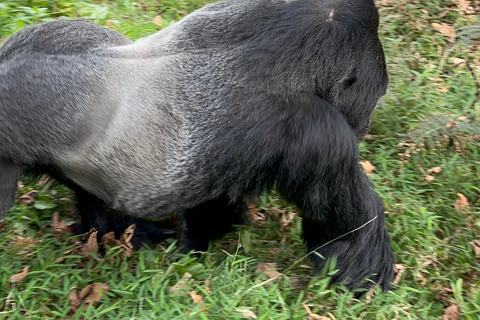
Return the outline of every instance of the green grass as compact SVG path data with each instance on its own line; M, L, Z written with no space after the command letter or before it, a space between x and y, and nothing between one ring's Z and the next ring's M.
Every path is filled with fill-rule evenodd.
M166 242L155 249L141 249L130 258L109 264L108 257L88 260L69 252L75 241L55 238L50 223L52 212L57 210L69 223L71 205L68 190L58 185L46 187L27 180L19 195L34 189L39 191L36 207L17 204L0 225L0 318L11 319L175 319L247 319L241 311L250 310L260 319L306 319L305 303L313 313L333 319L440 319L446 307L455 304L459 306L462 319L480 319L480 257L476 257L469 242L480 238L480 170L479 103L474 104L476 85L467 66L455 66L449 57L467 59L476 73L480 75L480 41L473 31L480 25L474 14L466 15L456 8L451 0L397 0L381 8L380 35L388 61L390 80L389 91L374 113L371 136L361 146L362 160L369 160L377 168L371 178L384 202L387 212L387 225L398 262L407 268L393 291L355 300L352 293L339 286L328 287L328 273L313 278L308 260L299 261L306 253L301 240L301 222L298 216L286 227L281 229L279 216L255 223L216 242L209 251L198 258L176 255L172 242ZM85 1L73 2L62 0L8 0L0 2L0 40L26 25L63 17L83 17L115 29L134 39L153 33L206 3L202 0ZM73 289L79 291L91 282L107 283L110 289L97 305L73 313L69 305L69 295ZM458 28L473 25L470 42L456 45L434 28L433 23L446 23ZM268 282L268 275L254 273L259 262L274 262L284 277ZM261 201L260 208L279 208L285 211L293 210L274 195ZM40 242L28 249L11 246L18 236L32 237ZM28 265L31 273L15 286L7 279ZM465 195L470 206L460 211L453 208L458 193ZM180 291L172 294L169 289L179 282L187 271L191 276ZM423 182L428 170L439 166L443 168L431 183ZM448 121L462 116L468 119L457 121L461 127L446 128ZM189 294L192 290L204 298L195 304ZM160 26L152 22L157 15L162 17Z

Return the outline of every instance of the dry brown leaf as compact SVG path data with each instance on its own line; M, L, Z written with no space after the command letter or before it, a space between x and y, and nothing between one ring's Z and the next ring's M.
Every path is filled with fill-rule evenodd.
M441 172L442 170L442 168L440 167L434 167L428 170L428 174L437 174Z
M110 247L120 246L120 241L115 238L115 232L113 231L111 232L109 232L103 235L100 241L102 244L106 246L112 248Z
M16 274L9 277L9 281L16 283L22 282L24 278L28 275L29 271L29 267L27 266L23 268L22 271Z
M282 213L282 219L281 217L280 225L281 229L289 225L291 221L295 218L295 213Z
M95 253L95 255L98 251L98 242L97 237L98 231L94 228L93 227L90 231L85 234L82 238L85 242L83 246L79 249L79 254L87 258L91 258L91 253Z
M73 289L70 294L69 297L69 304L74 313L75 312L76 312L80 306L82 302L79 298L78 295L77 291L74 289Z
M211 294L212 292L212 290L210 288L210 280L208 279L207 278L204 282L205 288L205 292L206 290L207 294Z
M476 257L480 257L480 240L474 240L470 242L470 246L471 245Z
M393 282L394 284L398 284L400 281L402 275L406 269L406 266L402 264L394 264L395 276Z
M152 21L154 24L161 27L162 25L162 16L158 15L157 16L156 15Z
M78 309L82 304L85 304L84 308L89 307L86 305L91 304L96 305L109 290L109 285L102 283L92 283L84 287L78 295L77 290L73 289L69 296L69 304L71 308L75 313Z
M126 228L126 229L122 234L119 239L121 243L132 250L133 250L133 246L131 243L135 230L136 226L137 225L133 224Z
M468 200L463 194L459 193L457 193L458 198L455 203L454 205L454 209L457 211L462 211L463 209L467 209L469 206Z
M19 255L24 255L28 253L30 248L34 247L34 246L41 241L34 239L31 237L26 237L26 238L19 236L17 236L17 240L14 242L10 243L10 246L15 247L21 247L23 248L16 253Z
M473 2L471 2L467 0L453 0L453 1L460 10L460 13L463 14L471 14L475 12L473 5Z
M247 309L236 309L234 310L240 313L245 317L249 319L257 319L257 315L252 311Z
M38 195L38 191L37 190L33 190L29 192L20 196L19 200L20 204L27 206L32 206L35 202Z
M190 291L189 294L192 299L192 302L193 300L194 304L196 304L200 303L203 299L204 298L200 295L199 295L194 291Z
M186 272L178 282L167 291L171 294L174 293L175 293L180 290L182 291L187 289L188 287L188 279L192 278L192 274Z
M122 252L117 256L120 259L124 259L124 256L128 258L132 256L134 250L134 246L132 245L131 241L133 237L136 225L132 224L124 231L120 237L120 240L117 240L113 231L103 235L100 241L106 248L107 253L112 247L120 247ZM116 260L112 258L107 261L112 264Z
M453 127L459 128L457 127L459 127L459 123L455 121L448 121L450 122L446 123L445 127L448 129L452 128Z
M444 303L449 303L449 302L453 301L453 290L449 288L442 288L439 292L436 297L436 299Z
M30 237L25 237L17 236L17 240L14 242L10 243L10 246L16 247L25 246L30 247L38 243L39 241Z
M435 177L430 175L426 175L428 176L424 177L423 181L426 183L429 183L435 180Z
M369 161L364 161L360 162L361 165L366 174L368 175L372 174L376 167L372 165L373 164Z
M267 263L259 262L257 269L255 271L256 274L262 273L266 275L271 279L281 276L281 273L275 270L276 268L276 263Z
M450 88L449 86L444 86L440 87L437 87L436 90L440 93L445 93L449 92Z
M450 42L453 42L455 38L454 26L446 23L432 23L431 26L442 34L448 37Z
M311 309L304 303L302 303L307 313L307 320L331 320L331 318L312 313Z
M451 60L449 61L455 65L453 66L465 66L467 65L467 61L464 59L451 57L449 60Z
M48 174L44 174L37 182L36 184L43 186L48 185L46 184L53 180Z
M388 6L390 1L391 0L377 0L376 2L376 6L379 8Z
M280 215L283 214L283 211L275 208L273 208L268 211L269 215L271 218L275 218Z
M94 303L94 304L100 301L101 299L105 294L105 293L109 291L109 287L107 284L101 283L92 283L83 288L79 294L79 299L83 301L82 302L87 304Z
M255 211L257 212L252 212L250 216L250 220L252 221L261 222L265 222L267 221L267 217L265 213L260 211Z
M61 239L63 234L63 233L67 233L68 228L66 223L64 220L60 219L59 214L58 212L54 212L52 218L52 226L53 232L56 238Z
M442 320L456 320L460 319L460 309L458 305L451 305L445 309L445 312L443 316L442 315Z

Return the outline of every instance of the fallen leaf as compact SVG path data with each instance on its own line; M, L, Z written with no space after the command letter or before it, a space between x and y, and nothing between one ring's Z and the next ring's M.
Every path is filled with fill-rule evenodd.
M444 303L450 303L448 302L454 301L453 296L453 290L449 288L442 288L436 296L436 299Z
M470 246L471 245L476 257L480 257L480 240L474 240L470 242Z
M468 119L468 117L466 116L461 116L456 119L459 121L464 121Z
M459 128L457 127L459 127L459 123L454 121L448 121L450 122L446 123L445 127L448 129L452 128L453 127Z
M453 25L452 25L445 23L432 23L431 26L442 34L448 37L450 42L453 42L455 38L454 28Z
M42 186L44 186L48 183L53 180L48 174L45 174L35 183Z
M287 226L288 226L293 219L294 219L295 215L295 213L282 213L282 217L280 223L280 227L281 231Z
M453 57L449 59L454 65L455 66L465 66L467 65L467 61L465 59L455 58Z
M402 264L394 264L395 275L394 278L393 282L394 284L398 284L400 281L402 275L406 269L406 266Z
M435 180L435 177L430 175L426 175L428 176L424 177L423 181L426 183L429 183Z
M365 299L366 304L369 305L371 304L373 298L377 295L377 290L376 292L375 288L370 288L366 294Z
M364 161L359 163L361 164L361 165L366 174L368 175L372 174L376 167L372 165L373 164L369 161Z
M126 229L122 234L119 239L121 243L133 249L133 245L131 243L135 230L136 226L137 225L133 224L126 228Z
M457 211L461 211L469 207L468 199L462 194L461 193L457 193L458 198L455 203L454 205L454 209Z
M99 302L108 290L109 292L109 287L107 284L101 283L92 283L83 288L79 294L79 299L83 301L82 302L87 304Z
M276 268L276 263L267 263L259 262L257 269L255 271L256 274L262 273L266 275L271 279L281 276L281 273L275 270Z
M329 317L321 316L317 314L312 313L311 309L304 303L302 303L307 313L307 320L331 320Z
M458 305L451 305L445 309L445 312L443 316L442 315L442 320L456 320L460 319L460 309Z
M17 240L14 242L10 243L10 246L15 247L22 247L22 249L17 252L17 254L22 255L27 254L30 248L34 247L39 241L30 237L26 237L26 238L19 236L17 236Z
M234 310L240 313L245 317L249 319L257 319L257 315L252 311L247 309L236 309Z
M428 174L437 174L441 172L442 170L442 168L440 167L434 167L428 170Z
M200 303L203 299L204 298L200 295L199 295L194 291L190 291L189 294L192 299L192 302L193 300L194 304L196 304Z
M58 212L54 212L52 218L52 226L53 232L56 238L61 239L63 234L66 233L67 233L68 228L66 223L64 220L60 219L59 214Z
M108 285L103 283L91 283L82 289L78 295L77 291L75 289L70 293L69 298L69 304L73 311L77 311L80 306L85 303L84 308L85 310L89 304L93 304L95 306L109 290L110 289Z
M283 213L283 211L275 208L273 208L268 211L269 215L272 219L275 218Z
M252 221L261 222L265 222L267 221L267 217L265 213L260 211L255 211L257 212L253 212L250 216L250 220Z
M439 93L445 93L449 92L450 88L447 86L441 86L443 87L438 87L436 88Z
M474 13L474 11L473 2L471 2L467 0L453 0L453 1L460 10L461 14L470 14Z
M117 257L122 260L125 256L128 258L132 256L134 250L134 246L132 245L131 241L133 237L136 225L132 224L124 231L120 237L120 240L117 240L113 231L103 235L100 241L106 248L107 252L114 247L120 247L121 253ZM114 263L115 259L112 258L107 261L112 264Z
M162 26L162 20L163 20L161 16L159 15L157 15L157 17L156 15L152 21L155 25L160 26Z
M96 254L98 251L98 242L97 237L98 231L94 228L93 228L82 237L83 241L85 241L84 245L80 248L79 253L81 255L87 258L90 258L92 253Z
M20 196L19 198L20 202L20 204L27 206L32 206L35 202L39 192L37 190L33 190L29 192Z
M115 238L115 232L113 231L111 232L109 232L103 235L100 241L102 244L110 248L112 247L119 246L121 245L120 241Z
M209 294L213 293L212 292L212 290L210 288L210 281L211 280L207 279L204 281L205 287L205 291Z
M69 295L69 304L74 313L75 312L76 312L80 306L82 302L78 296L78 294L76 290L74 288Z
M9 281L16 283L23 281L28 274L29 272L29 267L27 266L23 268L22 271L16 274L9 277Z
M167 291L171 294L174 293L175 293L180 290L182 291L187 289L188 287L188 279L192 278L192 274L186 272L178 282Z

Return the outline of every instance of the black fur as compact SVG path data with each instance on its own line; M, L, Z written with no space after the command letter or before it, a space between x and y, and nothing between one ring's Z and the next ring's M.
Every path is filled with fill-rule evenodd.
M6 40L0 51L0 215L4 215L12 203L17 172L24 166L43 169L67 184L75 191L84 229L94 226L105 232L125 226L134 220L138 225L137 241L155 242L170 233L150 221L181 215L180 243L184 251L206 249L210 240L223 234L245 219L245 202L276 185L282 196L299 207L303 215L304 237L309 250L315 250L327 259L335 258L339 269L333 280L353 287L370 285L363 278L370 276L386 290L393 276L393 255L385 226L382 202L358 164L358 143L369 129L371 112L386 89L388 81L382 47L377 35L378 15L373 0L231 0L206 6L158 33L133 43L116 32L82 21L57 21L26 28ZM323 270L325 260L313 254L316 272Z

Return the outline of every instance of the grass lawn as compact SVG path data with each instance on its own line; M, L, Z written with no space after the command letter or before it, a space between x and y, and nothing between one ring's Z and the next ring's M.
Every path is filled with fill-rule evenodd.
M95 254L85 256L77 249L79 237L64 235L56 237L52 214L58 212L62 223L72 224L72 201L66 188L50 180L23 177L17 203L0 225L0 319L309 319L337 320L356 319L480 319L480 18L480 3L471 0L377 0L381 16L380 35L387 58L390 80L389 90L374 112L372 130L360 147L362 161L375 167L370 176L384 202L387 213L387 225L400 272L392 291L384 293L371 291L360 299L340 286L328 287L328 276L336 270L326 270L324 274L314 277L301 238L301 218L294 208L273 195L263 197L251 211L251 224L214 243L209 251L198 257L177 255L174 242L167 241L153 249L141 249L128 258L121 249L112 250L102 257ZM0 4L0 40L24 26L61 17L82 17L117 30L133 39L152 34L205 4L208 0L69 1L63 0L3 0ZM9 278L26 268L24 280L13 283Z

